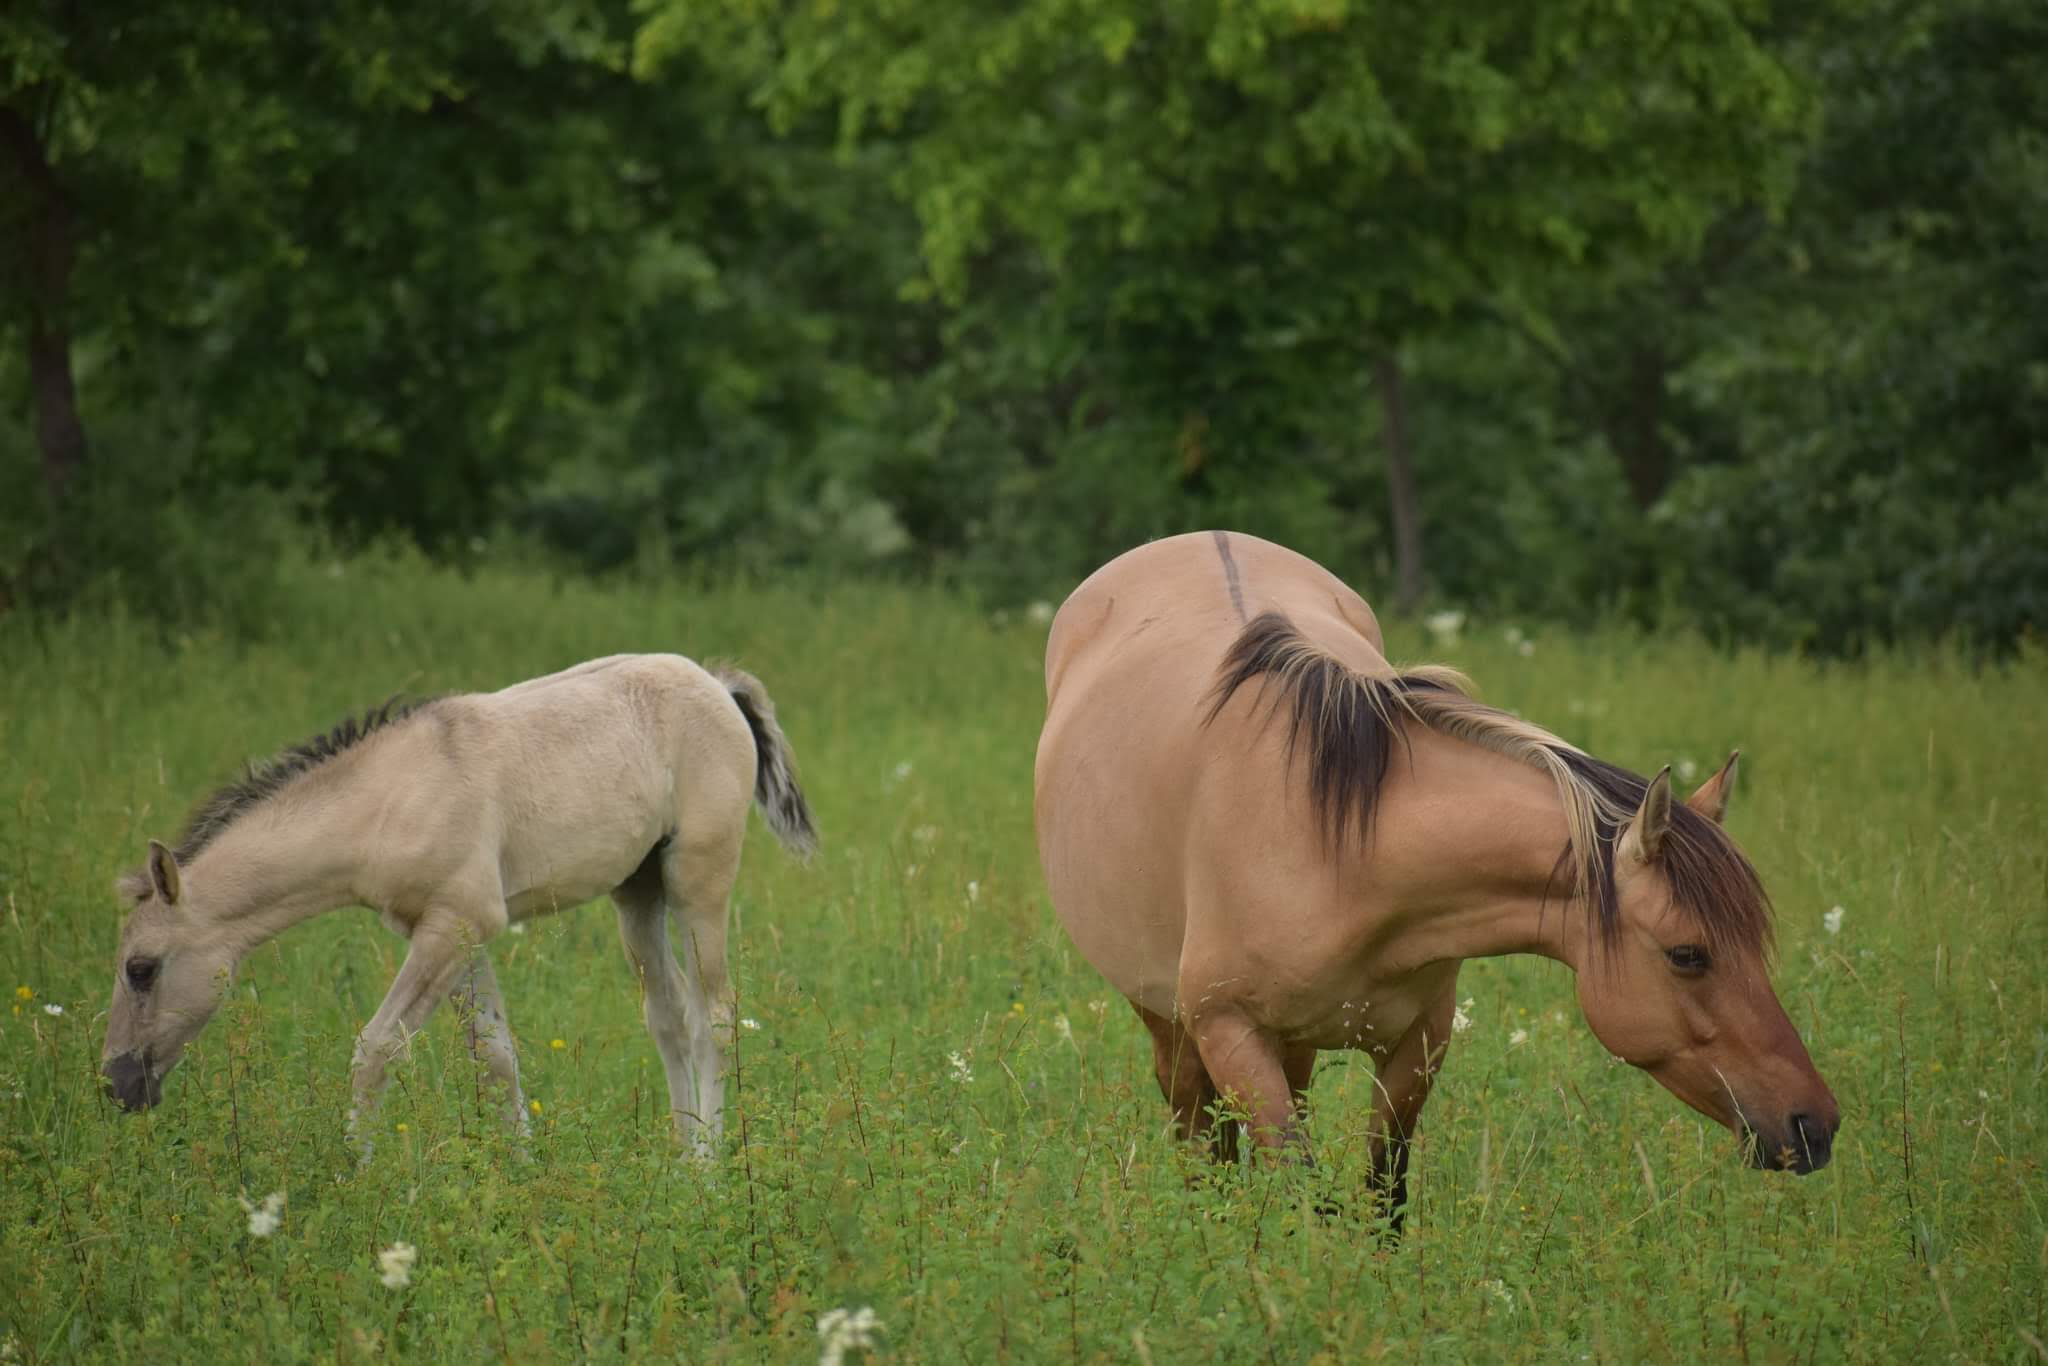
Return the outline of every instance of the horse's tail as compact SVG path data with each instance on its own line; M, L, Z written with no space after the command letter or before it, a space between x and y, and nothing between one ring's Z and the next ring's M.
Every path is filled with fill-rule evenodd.
M755 802L767 824L780 841L800 858L807 860L817 849L817 835L811 811L796 778L794 754L776 719L773 703L761 682L749 673L726 665L713 670L714 676L731 695L751 730L757 754Z

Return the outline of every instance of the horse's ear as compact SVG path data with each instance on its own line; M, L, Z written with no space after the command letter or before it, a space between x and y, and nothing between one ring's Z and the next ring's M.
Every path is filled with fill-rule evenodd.
M1740 750L1731 752L1721 769L1706 781L1686 800L1686 804L1696 812L1717 824L1722 822L1736 779Z
M149 841L148 870L150 882L156 894L167 904L177 904L181 888L180 872L175 856L171 850L160 842L153 839Z
M1620 839L1618 855L1642 864L1654 863L1658 858L1671 821L1670 768L1667 764L1650 782L1641 804Z

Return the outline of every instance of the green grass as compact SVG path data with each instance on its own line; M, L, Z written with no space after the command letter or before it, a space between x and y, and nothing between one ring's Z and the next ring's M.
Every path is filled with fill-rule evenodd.
M1628 635L1539 637L1525 658L1492 626L1440 651L1396 632L1395 654L1463 664L1489 697L1631 767L1746 753L1732 828L1762 868L1781 910L1777 986L1845 1110L1834 1165L1807 1180L1745 1171L1732 1139L1602 1052L1577 1016L1565 970L1537 959L1473 962L1462 982L1474 1005L1423 1120L1406 1241L1389 1252L1361 1218L1317 1219L1310 1207L1327 1190L1362 1205L1369 1070L1329 1057L1315 1084L1316 1173L1208 1170L1167 1140L1142 1028L1066 944L1042 893L1029 817L1042 627L990 619L943 595L875 588L592 588L499 569L468 580L404 563L296 571L280 644L240 650L206 637L165 643L140 622L0 623L0 964L13 1012L0 1009L0 1335L21 1358L610 1357L809 1361L821 1311L871 1304L897 1360L1357 1360L1380 1355L1505 1359L2035 1359L2048 1337L2048 855L2043 855L2048 661L1981 675L1934 654L1833 669ZM358 1170L342 1137L351 1035L378 1002L402 951L366 911L336 912L257 952L155 1112L118 1117L92 1085L120 912L109 882L231 769L395 691L493 687L611 650L666 649L741 660L776 696L826 836L822 857L800 868L756 824L734 908L742 1030L726 1154L710 1169L677 1160L656 1065L606 907L579 908L495 949L539 1124L525 1161L479 1107L475 1073L445 1012L395 1074L373 1161ZM376 1251L402 1239L420 1252L410 1289L379 1284ZM279 1232L255 1240L236 1197L287 1193Z

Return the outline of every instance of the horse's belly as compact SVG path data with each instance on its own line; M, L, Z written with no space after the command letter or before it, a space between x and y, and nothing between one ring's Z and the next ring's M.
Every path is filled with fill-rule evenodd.
M1055 911L1081 955L1123 995L1157 1014L1172 1015L1185 920L1181 827L1170 799L1162 801L1130 730L1080 710L1062 710L1049 717L1038 758L1036 808L1041 859Z

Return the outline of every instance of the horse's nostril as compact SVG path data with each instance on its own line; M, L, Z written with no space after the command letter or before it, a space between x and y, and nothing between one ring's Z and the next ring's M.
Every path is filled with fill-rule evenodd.
M1829 1124L1810 1115L1800 1113L1789 1116L1789 1125L1795 1145L1792 1166L1799 1171L1813 1171L1826 1164L1830 1156L1833 1129Z

